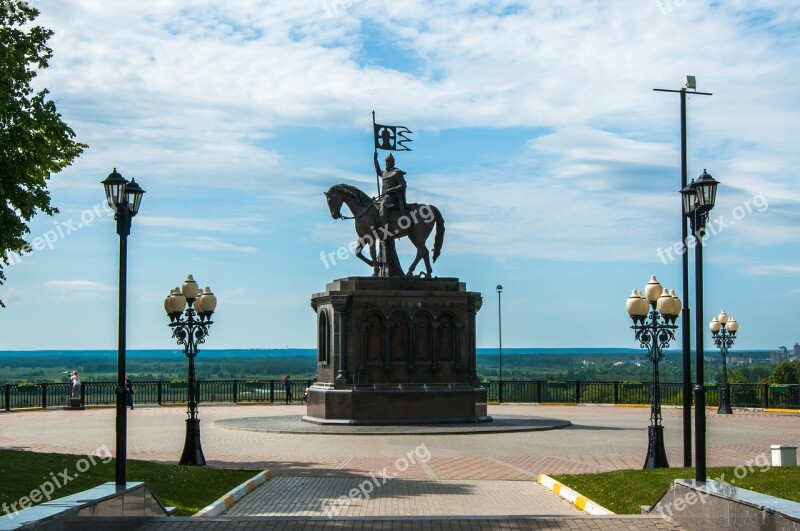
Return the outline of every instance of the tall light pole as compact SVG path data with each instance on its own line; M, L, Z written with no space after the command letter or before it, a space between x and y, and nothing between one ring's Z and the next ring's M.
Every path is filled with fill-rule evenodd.
M499 348L499 386L498 399L501 404L503 401L503 381L502 358L502 330L501 307L501 294L503 289L502 285L497 284L496 289L498 296L498 326Z
M684 306L682 310L682 388L684 467L691 467L692 462L691 441L691 408L692 404L691 391L691 346L690 327L688 253L685 247L682 256L682 294ZM694 95L713 95L710 93L696 92L696 76L686 76L685 86L679 90L663 89L653 89L654 91L680 93L681 149L681 189L685 189L688 183L687 150L686 101L687 92ZM682 241L685 246L688 237L687 212L682 208L681 224L682 230Z
M632 320L636 340L640 342L640 347L648 349L648 357L652 365L651 400L650 426L648 428L648 449L644 469L669 468L664 442L660 397L659 363L664 357L663 349L669 348L669 342L675 339L674 332L678 327L675 323L681 310L681 302L657 281L656 277L652 276L643 293L635 289L626 302L626 308Z
M206 464L201 445L199 419L197 415L197 403L199 399L199 390L195 375L195 358L198 352L198 346L204 343L210 327L213 323L210 319L216 308L217 299L207 286L203 292L190 274L180 289L176 288L171 291L164 303L165 310L170 319L169 325L178 344L184 346L184 353L188 360L187 401L187 409L186 430L184 447L179 464L184 465L202 466Z
M720 402L717 414L732 414L730 402L730 390L727 375L727 359L728 350L733 346L738 329L739 323L735 318L730 317L723 309L719 315L713 318L709 325L715 345L720 349L722 360L722 374L720 388Z
M690 218L692 231L695 237L695 278L696 300L696 381L694 389L695 393L695 424L696 482L706 482L706 435L704 369L703 329L704 325L703 310L703 251L705 230L708 214L714 207L718 182L704 170L703 174L696 180L692 181L688 186L681 190L684 210Z
M108 203L115 212L116 230L120 238L119 259L118 344L118 372L116 394L116 462L115 481L118 486L126 486L127 432L127 419L125 378L126 372L126 296L127 274L127 238L130 233L132 219L138 212L144 191L133 179L129 182L114 169L102 183Z

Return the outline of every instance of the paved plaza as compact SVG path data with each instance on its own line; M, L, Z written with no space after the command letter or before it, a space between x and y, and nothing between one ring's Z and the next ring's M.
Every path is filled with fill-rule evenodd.
M299 529L299 523L309 521L319 528L356 528L380 521L385 528L438 529L448 521L457 529L676 529L674 524L659 519L635 517L587 518L571 505L534 482L538 474L598 472L626 468L641 468L646 453L649 409L628 407L510 405L490 406L490 414L560 419L573 423L569 427L547 431L471 434L356 435L267 432L270 417L278 427L305 413L302 405L202 405L200 410L203 450L210 466L272 470L274 478L235 505L225 516L200 523L186 519L153 523L151 529L247 529L263 529L267 520L276 528ZM19 411L0 415L0 447L86 455L103 445L114 449L114 408L78 410ZM708 466L737 466L769 452L770 444L796 444L800 436L800 414L739 411L726 417L708 409ZM129 412L129 459L176 463L183 447L185 410L178 407L142 407ZM667 408L663 411L667 451L671 466L682 465L681 409ZM338 504L334 501L369 483L369 499L359 496ZM248 419L259 419L256 429L247 429Z

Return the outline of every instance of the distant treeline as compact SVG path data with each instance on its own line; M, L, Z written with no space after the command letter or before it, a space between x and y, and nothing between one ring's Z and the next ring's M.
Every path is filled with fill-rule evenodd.
M587 350L581 352L558 350L554 353L539 352L533 353L503 352L503 380L584 380L607 381L648 381L651 376L651 366L643 351L621 349L599 352ZM111 381L116 379L117 359L115 351L49 351L35 354L4 352L0 355L0 383L68 381L67 372L77 369L84 381ZM315 351L310 349L280 350L269 351L211 351L196 358L196 370L198 378L206 380L235 379L277 379L289 374L298 379L309 379L315 377L316 357ZM128 356L127 371L135 380L182 380L186 379L187 359L178 351L139 351ZM736 352L737 356L752 357L756 363L729 367L730 382L763 383L775 367L768 362L768 353L757 351L752 353ZM484 379L499 380L499 357L494 349L479 349L477 360L478 375ZM662 381L681 381L681 353L670 351L660 365ZM708 351L705 374L708 382L718 381L721 367L719 355Z

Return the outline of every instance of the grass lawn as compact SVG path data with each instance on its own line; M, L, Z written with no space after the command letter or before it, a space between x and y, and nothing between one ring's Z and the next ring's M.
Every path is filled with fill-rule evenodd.
M16 503L24 496L29 496L45 482L54 483L53 478L62 486L53 492L52 498L63 497L115 480L115 459L96 457L94 466L86 456L6 450L0 450L0 505ZM157 464L143 461L128 460L127 481L145 481L164 506L175 506L177 516L190 516L217 499L233 488L256 475L256 470L237 470ZM63 473L72 478L68 481ZM0 515L8 512L0 510Z
M595 474L553 475L551 477L617 514L640 514L642 505L652 505L669 486L673 479L693 479L695 472L693 468L673 468L649 470L622 470ZM742 488L794 501L800 502L800 467L775 467L759 466L754 463L751 471L743 466L736 470L741 477L746 470L744 477L738 478L734 475L735 467L708 468L707 475L708 479L722 480L734 487Z

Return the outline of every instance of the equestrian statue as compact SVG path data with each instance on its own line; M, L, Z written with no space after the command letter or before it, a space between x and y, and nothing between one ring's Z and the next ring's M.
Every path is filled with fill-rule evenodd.
M391 152L386 158L386 170L381 170L376 151L374 158L374 163L377 176L382 181L381 192L378 198L373 199L355 186L344 184L333 185L325 194L331 215L335 219L354 219L358 238L355 250L357 257L373 268L373 276L393 277L398 276L413 276L416 267L420 260L424 261L426 271L418 276L431 277L432 270L430 255L425 243L435 228L432 262L436 261L441 252L445 230L443 217L436 206L425 204L407 203L405 172L396 167L394 158ZM407 272L403 273L394 245L394 241L407 236L416 248L416 256ZM351 210L352 217L343 216L340 209L344 203ZM370 258L365 257L362 252L364 247L369 247ZM381 243L380 253L376 246Z

